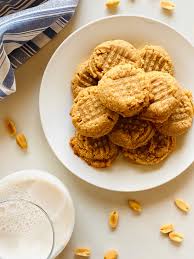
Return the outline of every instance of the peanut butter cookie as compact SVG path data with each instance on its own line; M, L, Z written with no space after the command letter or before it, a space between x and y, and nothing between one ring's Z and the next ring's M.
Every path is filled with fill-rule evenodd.
M94 87L89 87L81 91L78 95L74 101L71 112L72 120L73 124L79 133L84 136L92 137L97 138L105 135L109 133L117 122L119 115L114 112L106 108L100 101L97 95L97 86L92 86Z
M109 137L112 142L117 145L126 148L131 149L135 149L146 144L153 136L155 133L155 131L152 125L149 121L144 121L136 117L128 118L126 118L120 117L118 121L113 129L109 134Z
M187 130L191 127L193 119L193 106L192 95L190 91L183 89L182 89L177 93L178 105L175 109L174 109L172 114L171 115L168 119L168 120L161 124L157 124L157 129L162 133L169 136L176 136L184 134Z
M149 45L147 45L140 49L139 53L141 58L139 63L139 67L143 68L145 72L155 71L159 71L166 72L172 75L174 75L174 68L173 63L170 56L169 55L166 51L166 50L159 46Z
M123 65L119 65L113 68L107 72L99 82L97 91L100 100L105 106L111 110L116 112L125 117L130 117L140 112L144 107L148 105L149 101L149 81L145 74L141 69L137 68L133 65L129 64L125 64Z
M139 56L138 52L135 47L128 42L127 42L123 40L111 40L113 41L108 41L104 42L96 47L93 52L89 61L89 66L91 75L95 78L97 78L101 79L104 74L111 68L119 64L132 63L130 62L135 63L139 60Z
M166 121L178 104L177 97L176 99L176 94L178 90L180 87L174 77L173 78L170 74L161 72L153 71L154 72L150 72L146 73L147 77L147 78L150 82L150 97L151 101L149 106L143 111L140 117L145 120L149 120L156 123L158 122L162 122Z
M166 136L160 133L156 133L150 141L145 145L136 149L123 149L123 153L125 157L134 162L138 164L147 165L152 165L157 164L164 160L173 150L175 146L176 140L175 138L170 136Z
M111 166L112 162L115 160L118 155L119 151L119 148L111 142L107 136L106 136L99 138L92 138L81 136L80 134L76 133L76 135L71 139L70 144L75 154L84 160L90 165L94 167L100 168L107 167Z
M78 95L80 91L87 87L94 86L98 84L98 80L97 80L94 78L92 76L88 71L89 71L88 60L87 60L79 66L72 80L72 91L74 99L77 95Z

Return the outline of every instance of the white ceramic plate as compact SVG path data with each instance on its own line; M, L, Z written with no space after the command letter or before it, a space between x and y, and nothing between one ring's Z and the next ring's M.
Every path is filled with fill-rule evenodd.
M194 78L193 74L194 60L194 49L190 43L181 35L173 29L166 25L158 21L143 17L131 16L112 16L92 22L76 31L65 40L57 50L51 59L44 74L40 94L40 113L42 125L45 135L52 149L60 161L73 173L82 179L92 184L106 189L120 191L135 191L144 190L161 185L174 178L186 169L194 161L194 126L185 136L178 139L177 149L165 162L158 166L141 166L128 163L121 158L116 161L111 168L98 170L91 167L74 155L69 145L69 140L74 135L74 130L69 113L72 105L72 100L70 82L73 74L78 64L85 60L90 54L92 49L98 44L104 41L114 39L123 39L129 41L137 47L139 47L147 43L162 45L170 54L175 64L176 77L182 85L194 91Z

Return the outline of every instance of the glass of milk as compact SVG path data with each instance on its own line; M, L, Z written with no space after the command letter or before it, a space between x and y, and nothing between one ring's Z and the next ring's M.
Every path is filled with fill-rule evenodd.
M48 215L40 206L30 201L23 199L9 199L11 200L1 201L0 204L0 259L50 259L53 251L55 239L53 224Z

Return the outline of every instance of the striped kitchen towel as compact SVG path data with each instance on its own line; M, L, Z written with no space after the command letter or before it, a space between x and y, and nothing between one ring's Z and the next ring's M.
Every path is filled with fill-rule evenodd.
M73 15L79 0L0 0L0 100L16 91L16 86L14 74L14 70L36 53L58 33L67 23Z

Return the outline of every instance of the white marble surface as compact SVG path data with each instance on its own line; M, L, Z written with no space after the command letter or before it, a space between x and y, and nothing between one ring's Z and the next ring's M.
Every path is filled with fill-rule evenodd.
M74 232L70 242L58 259L69 259L74 258L73 253L74 248L80 246L89 246L92 250L92 259L98 259L102 258L105 251L111 248L118 249L119 253L121 259L193 259L194 247L194 241L193 237L194 229L194 176L193 174L194 166L192 166L184 173L176 179L165 185L155 189L144 192L134 193L115 193L99 189L88 184L78 179L65 169L55 157L48 145L43 134L40 122L38 103L39 89L43 72L52 54L63 39L77 28L90 21L110 14L104 7L104 0L80 0L80 5L74 18L65 30L60 34L34 57L19 69L16 74L17 80L17 93L8 98L0 103L0 119L10 115L17 123L18 129L25 133L29 142L29 150L26 155L18 149L13 140L8 137L2 124L0 124L0 178L18 170L34 168L41 169L48 171L59 177L66 185L69 189L73 198L76 209L76 223ZM180 0L176 0L176 9L172 16L163 12L159 7L159 0L121 0L122 3L117 13L122 14L131 14L142 15L158 19L167 23L174 27L185 35L190 41L194 43L194 18L193 14L194 6L194 1L190 0L184 1ZM160 235L159 230L160 225L169 222L175 224L177 230L185 234L185 240L181 246L174 245L166 238ZM107 225L107 217L109 212L114 209L120 211L120 223L118 228L115 232L111 232ZM192 206L193 209L187 216L176 209L173 203L175 197L180 197L188 201ZM137 216L132 214L127 207L127 198L134 198L140 201L143 205L143 212L141 216Z

